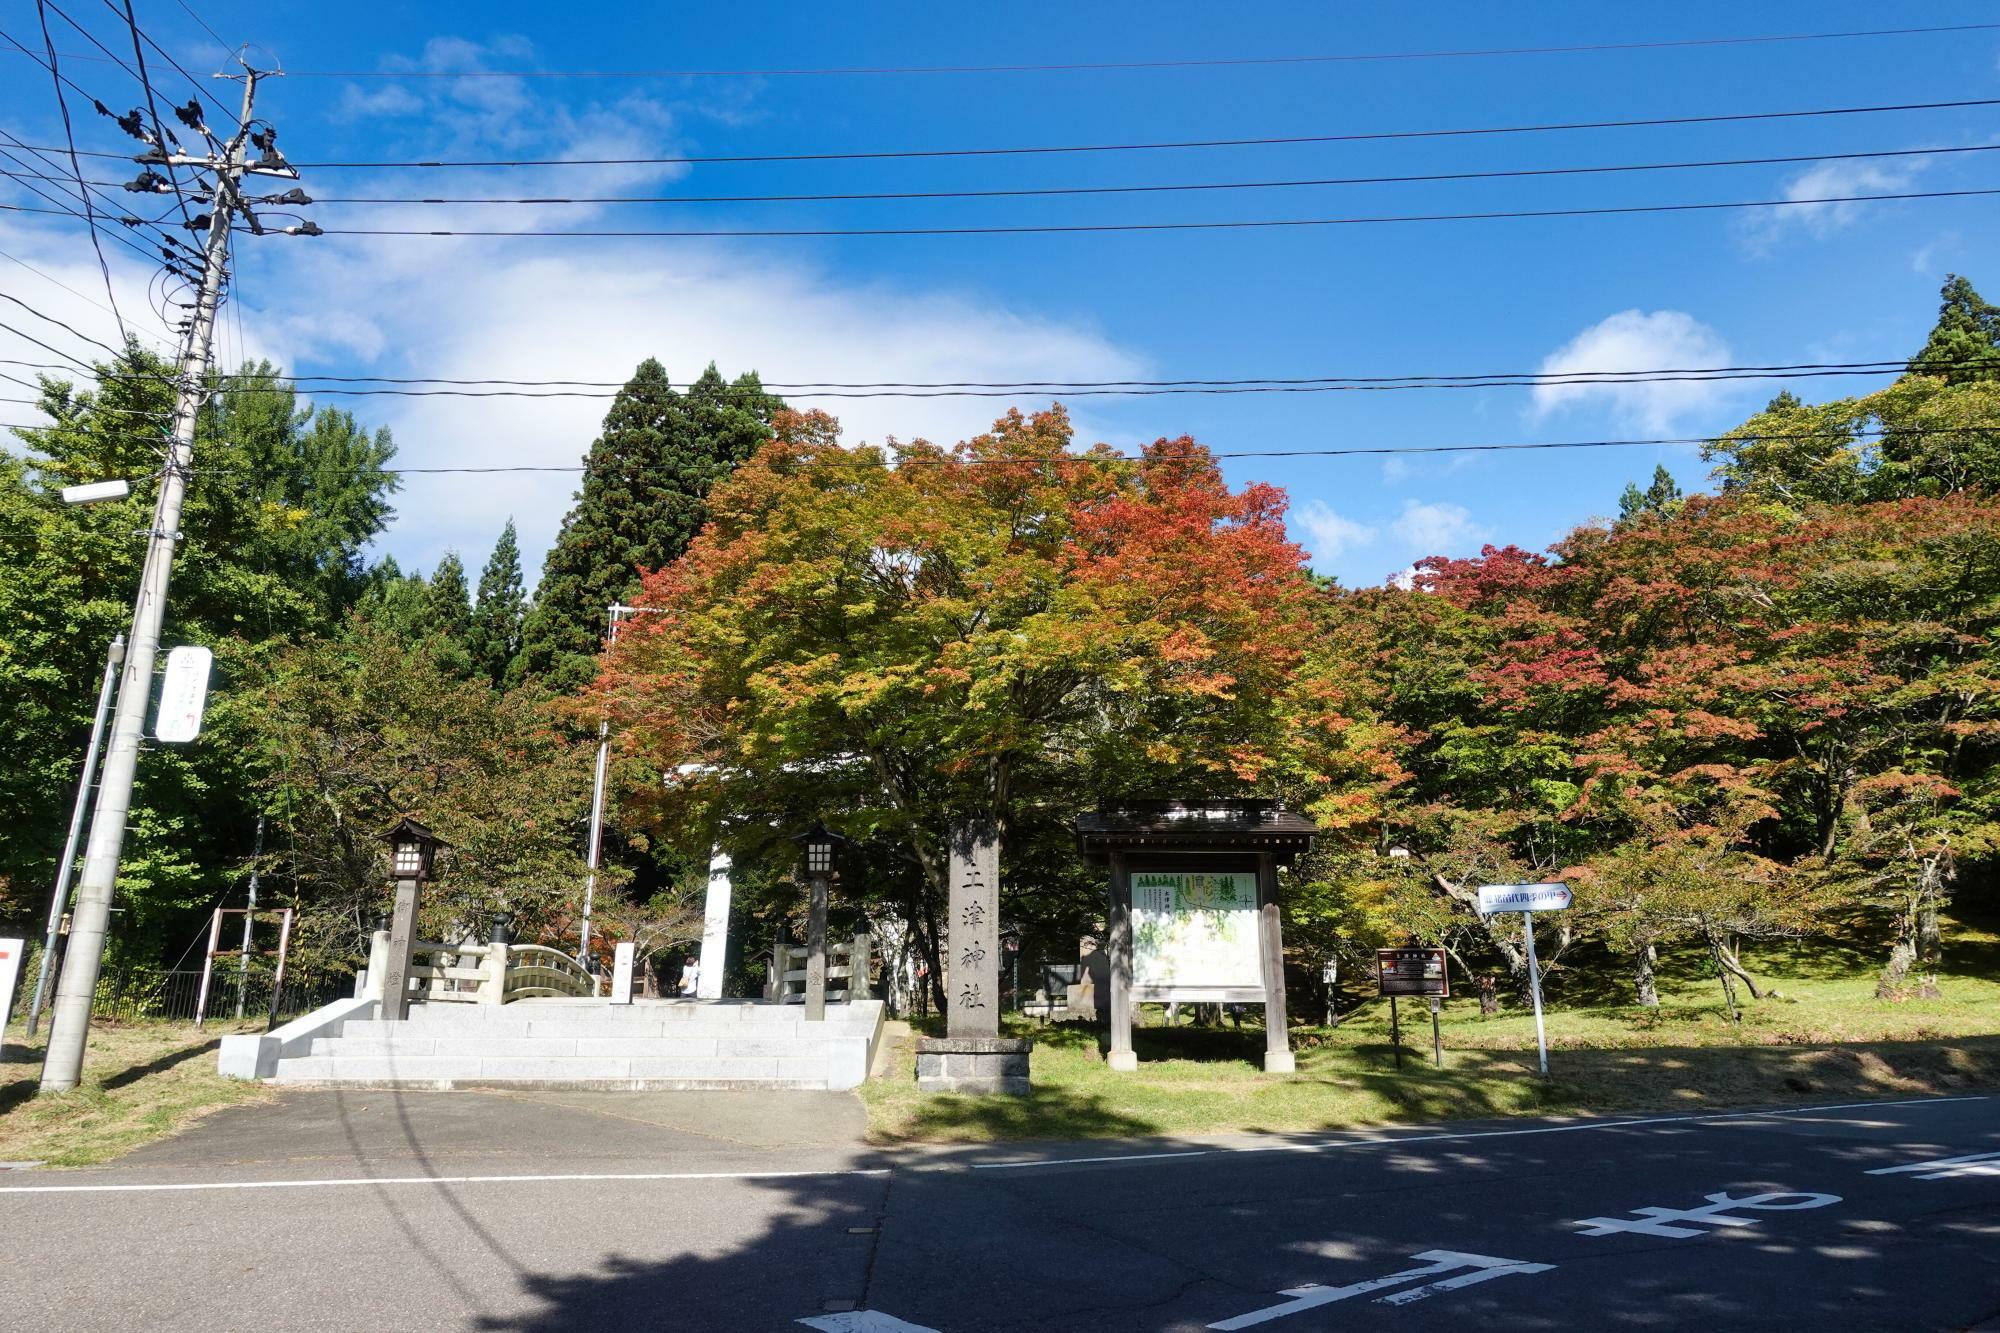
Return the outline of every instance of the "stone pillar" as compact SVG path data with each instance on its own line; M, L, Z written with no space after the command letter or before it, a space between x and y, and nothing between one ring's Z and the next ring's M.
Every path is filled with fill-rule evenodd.
M784 973L789 969L791 956L789 938L783 921L777 925L771 952L771 957L765 990L765 1000L773 1002L782 1002L785 992Z
M416 922L421 881L414 877L396 880L394 907L388 943L381 1018L385 1021L402 1021L407 1016L409 976L416 936Z
M947 1037L920 1039L917 1045L919 1087L932 1091L1026 1093L1029 1089L1029 1040L999 1037L999 839L996 827L987 820L964 820L952 833L946 949L947 986Z
M1258 889L1260 926L1259 938L1265 996L1267 1043L1264 1065L1266 1073L1295 1073L1295 1060L1289 1046L1280 912L1278 900L1275 862L1267 851L1259 854Z
M854 936L849 955L849 971L847 997L848 1003L872 997L871 975L872 941L868 932L862 930Z
M1106 1062L1111 1070L1130 1072L1137 1069L1136 1055L1132 1043L1132 1008L1133 944L1130 881L1124 853L1114 851L1109 854L1110 910L1107 947L1109 982L1109 1049Z
M370 937L369 960L364 972L366 979L366 990L360 993L379 999L383 998L389 959L390 931L378 929L371 932Z
M982 821L964 821L954 829L950 862L947 966L948 988L947 1033L954 1037L997 1037L1000 1006L998 922L999 843L996 830Z
M823 873L810 876L810 895L804 1009L804 1018L808 1021L824 1020L827 959L826 936L829 888L829 877Z
M614 1005L628 1005L632 1004L634 976L636 965L636 943L632 941L621 941L616 944L614 952L614 963L609 1002Z
M712 848L705 901L703 934L699 959L700 974L697 981L697 998L721 999L727 952L729 918L732 898L731 857L717 845Z

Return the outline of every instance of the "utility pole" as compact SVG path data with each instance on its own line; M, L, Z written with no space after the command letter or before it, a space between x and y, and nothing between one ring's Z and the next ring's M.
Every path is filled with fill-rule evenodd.
M256 235L267 231L240 190L244 175L298 177L275 149L275 130L253 130L253 105L260 72L244 65L240 126L224 145L200 128L213 154L195 155L169 149L156 132L143 134L151 149L135 159L148 168L133 187L167 193L171 187L151 172L150 165L183 166L213 175L205 199L211 211L189 225L207 224L199 293L185 330L177 382L179 392L132 621L71 930L57 991L40 1087L43 1092L70 1091L79 1082L130 807L140 745L151 700L155 664L185 492L191 470L196 417L206 397L214 321L228 273L230 236L239 216ZM272 230L288 234L318 234L318 227L309 222ZM292 198L257 200L274 203L310 202L295 191ZM254 162L245 151L251 142L263 152Z
M54 890L43 949L26 1032L31 1038L36 1034L47 993L60 933L61 920L68 903L69 889L91 792L95 789L99 755L112 691L126 650L123 632L114 637L108 653L86 756Z

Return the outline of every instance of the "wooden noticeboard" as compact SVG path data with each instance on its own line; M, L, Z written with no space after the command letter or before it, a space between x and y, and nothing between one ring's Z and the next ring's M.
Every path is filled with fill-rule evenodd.
M1445 950L1441 948L1394 948L1376 950L1380 995L1386 997L1405 996L1448 997L1450 993Z

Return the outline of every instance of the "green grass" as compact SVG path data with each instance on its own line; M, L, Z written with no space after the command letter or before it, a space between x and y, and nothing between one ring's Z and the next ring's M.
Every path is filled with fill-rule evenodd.
M1871 959L1835 946L1772 948L1746 955L1745 964L1777 993L1745 1005L1740 1025L1729 1020L1719 983L1692 959L1662 967L1659 1011L1622 1002L1615 975L1596 969L1559 978L1547 1001L1551 1077L1537 1076L1533 1017L1524 1004L1482 1019L1475 997L1448 1000L1442 1020L1443 1067L1433 1067L1428 1013L1421 1002L1403 1005L1404 1066L1397 1069L1386 1001L1368 1000L1334 1028L1293 1028L1296 1075L1265 1075L1260 1068L1265 1032L1252 1021L1242 1031L1153 1026L1134 1032L1139 1072L1115 1074L1102 1061L1098 1034L1080 1025L1016 1026L1011 1034L1035 1037L1029 1097L975 1097L920 1093L909 1052L898 1052L891 1076L864 1085L873 1138L884 1142L1310 1131L1388 1123L1555 1113L1616 1113L1936 1095L2000 1085L2000 938L1959 925L1949 938L1939 1000L1877 1001ZM1164 1022L1158 1006L1147 1006L1147 1022Z
M0 1061L0 1161L38 1161L57 1166L85 1166L104 1162L177 1132L197 1118L222 1107L271 1095L261 1084L221 1078L216 1072L216 1054L222 1034L262 1030L262 1023L215 1023L199 1034L186 1023L135 1022L93 1025L82 1084L72 1092L40 1096L38 1089L46 1033L31 1044L19 1025L9 1028Z

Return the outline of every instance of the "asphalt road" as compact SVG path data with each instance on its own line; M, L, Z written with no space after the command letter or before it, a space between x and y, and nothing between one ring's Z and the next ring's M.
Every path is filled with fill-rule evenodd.
M114 1169L0 1174L0 1310L6 1326L45 1329L637 1329L1020 1330L1729 1328L1798 1330L2000 1328L2000 1099L1976 1097L1770 1112L1578 1122L1521 1121L1375 1133L886 1153L857 1146L858 1107L840 1095L766 1097L313 1093L227 1113Z

